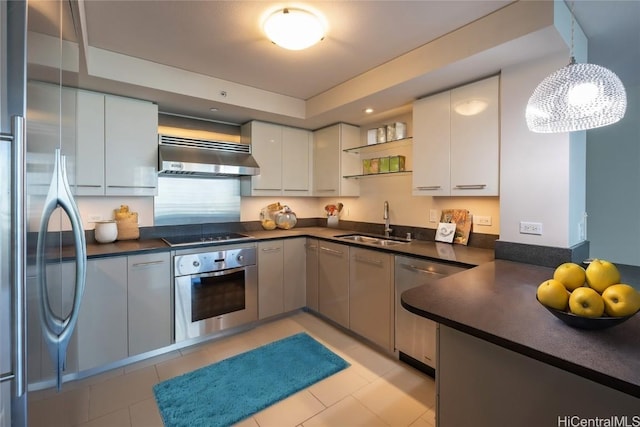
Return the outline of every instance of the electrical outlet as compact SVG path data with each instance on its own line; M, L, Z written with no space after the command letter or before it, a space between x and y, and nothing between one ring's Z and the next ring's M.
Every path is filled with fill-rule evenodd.
M430 209L429 214L429 221L432 222L439 222L439 218L438 211L434 209Z
M485 226L491 226L492 224L492 217L490 216L473 216L474 222L475 224Z
M542 228L543 224L542 223L521 221L520 224L520 232L521 234L525 234L542 235Z
M92 215L88 217L90 222L94 221L98 221L102 220L102 219L101 215Z

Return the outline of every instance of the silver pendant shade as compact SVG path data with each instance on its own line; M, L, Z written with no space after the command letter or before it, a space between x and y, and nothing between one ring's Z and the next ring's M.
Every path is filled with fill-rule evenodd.
M567 132L597 128L615 123L624 117L626 109L626 93L622 83L616 74L606 68L594 64L578 63L572 58L570 64L546 77L536 88L529 100L526 110L526 119L529 129L534 132L544 133Z

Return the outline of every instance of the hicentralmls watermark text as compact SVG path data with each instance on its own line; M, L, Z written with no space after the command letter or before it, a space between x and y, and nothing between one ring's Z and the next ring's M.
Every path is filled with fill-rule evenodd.
M625 415L619 416L616 415L608 417L583 417L575 415L567 415L563 416L558 416L558 427L640 427L640 415L629 416Z

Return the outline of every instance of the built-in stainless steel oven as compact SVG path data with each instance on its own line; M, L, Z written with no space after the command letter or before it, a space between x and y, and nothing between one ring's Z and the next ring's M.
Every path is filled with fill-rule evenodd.
M250 243L176 250L174 257L175 299L175 341L179 342L254 321L258 319L256 248L255 243Z

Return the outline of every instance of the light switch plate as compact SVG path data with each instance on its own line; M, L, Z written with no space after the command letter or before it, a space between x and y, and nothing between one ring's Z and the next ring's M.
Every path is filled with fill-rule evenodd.
M432 222L439 222L439 215L438 211L434 209L430 209L429 214L429 221Z
M475 224L485 226L491 226L492 224L492 217L490 216L477 216L473 215L474 222Z

